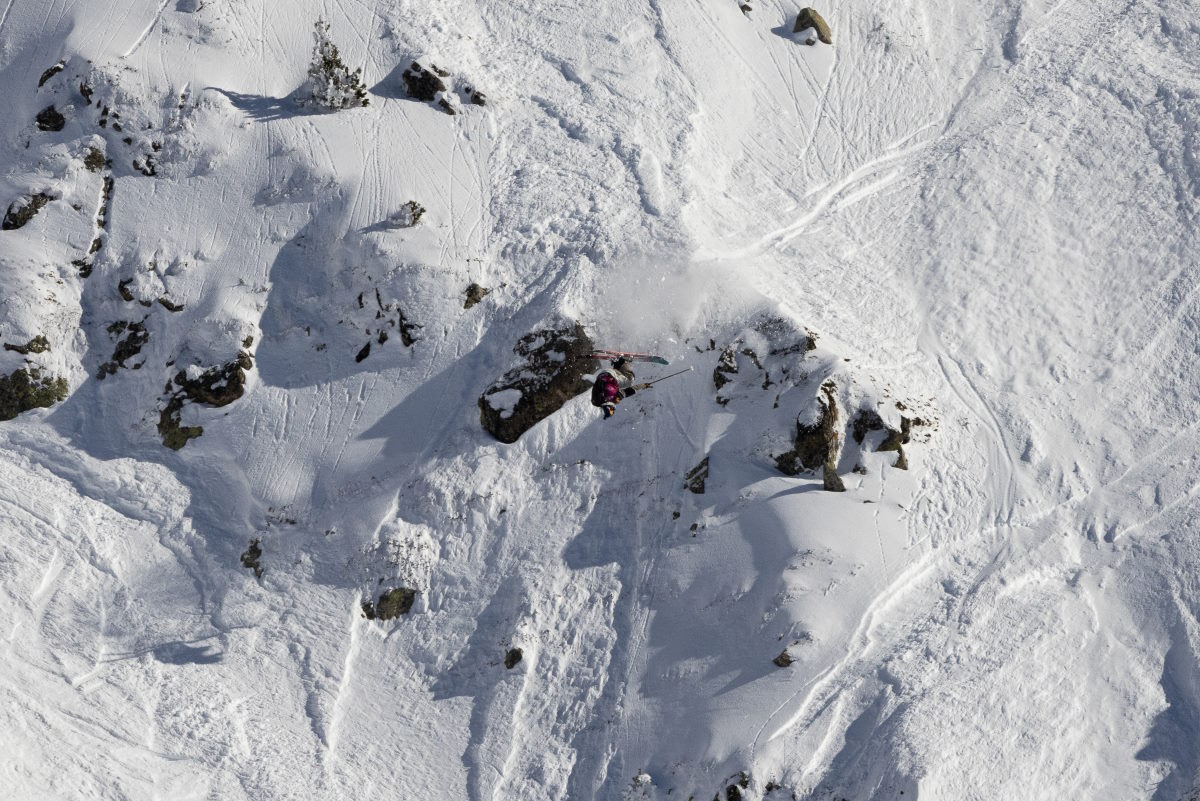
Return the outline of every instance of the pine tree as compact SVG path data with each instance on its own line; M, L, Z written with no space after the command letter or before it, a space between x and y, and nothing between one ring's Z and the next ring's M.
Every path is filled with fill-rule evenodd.
M310 96L304 103L322 107L332 111L347 108L368 105L367 91L361 76L361 68L350 71L341 59L337 47L329 38L329 25L322 18L316 22L314 32L315 44L312 62L308 71Z

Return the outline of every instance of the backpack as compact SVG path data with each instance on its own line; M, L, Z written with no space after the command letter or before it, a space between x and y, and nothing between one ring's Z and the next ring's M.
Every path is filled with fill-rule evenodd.
M600 407L620 396L620 391L617 380L611 373L604 371L599 374L592 388L591 397L592 406Z

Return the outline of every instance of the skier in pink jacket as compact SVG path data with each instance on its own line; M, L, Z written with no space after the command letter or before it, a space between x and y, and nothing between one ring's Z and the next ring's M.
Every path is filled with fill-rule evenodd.
M618 358L612 362L612 367L601 370L594 383L591 394L592 405L602 408L604 419L609 419L615 412L616 406L623 398L631 396L639 389L645 389L647 384L634 384L635 375L626 358Z

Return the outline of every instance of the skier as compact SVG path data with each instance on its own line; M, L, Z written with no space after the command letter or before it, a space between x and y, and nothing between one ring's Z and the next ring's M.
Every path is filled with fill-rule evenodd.
M637 390L647 388L648 384L634 384L635 376L628 359L621 357L612 361L612 367L601 370L594 383L591 394L592 405L602 408L604 419L608 419L615 413L616 405L624 398L633 395Z

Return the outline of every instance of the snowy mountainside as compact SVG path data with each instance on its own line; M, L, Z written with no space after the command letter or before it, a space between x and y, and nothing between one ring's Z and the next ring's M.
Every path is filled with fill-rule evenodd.
M806 46L791 28L799 7L769 0L680 2L358 4L108 0L38 6L10 0L0 12L0 79L11 102L1 123L0 376L36 381L37 406L0 423L0 581L3 784L11 797L337 798L377 793L424 798L1184 798L1200 783L1195 520L1197 89L1195 3L847 3L824 9L835 44ZM519 361L513 345L558 320L578 321L597 345L650 349L693 371L626 400L609 421L579 396L505 446L481 429L477 399ZM326 114L300 103L319 17L350 67L362 67L370 105ZM414 61L446 74L434 103L409 98L402 74ZM491 290L466 309L469 285Z

